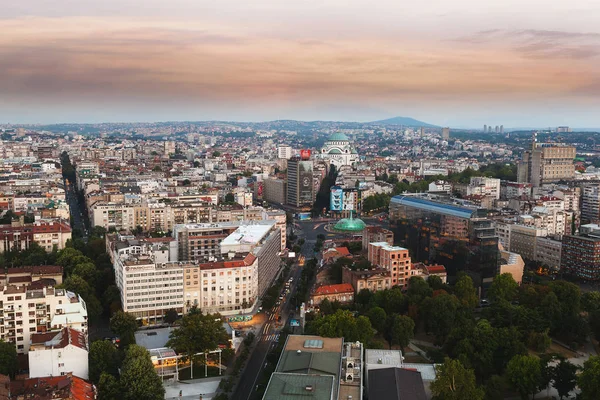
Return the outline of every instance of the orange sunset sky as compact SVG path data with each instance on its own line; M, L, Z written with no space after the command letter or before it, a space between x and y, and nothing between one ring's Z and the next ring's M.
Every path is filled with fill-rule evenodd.
M520 0L458 1L426 0L416 2L396 1L201 1L185 0L155 1L30 0L2 4L0 15L0 123L135 121L219 119L256 121L273 119L340 120L365 121L403 115L436 124L463 127L503 124L507 127L569 125L577 127L600 127L600 1Z

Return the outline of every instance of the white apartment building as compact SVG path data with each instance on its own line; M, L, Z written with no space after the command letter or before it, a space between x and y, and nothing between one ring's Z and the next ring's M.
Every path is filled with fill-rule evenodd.
M40 289L28 289L24 286L6 286L0 289L0 339L15 344L18 353L25 353L29 351L31 340L31 335L35 333L42 333L67 327L77 330L87 335L88 323L86 304L80 296L72 292L51 287Z
M172 262L156 263L154 257L148 254L125 254L117 255L113 249L113 262L116 284L120 291L123 311L133 314L136 318L151 322L162 319L167 310L174 309L179 313L183 313L184 291L184 269L187 263Z
M53 377L65 375L71 373L76 376L83 379L88 379L89 375L88 358L88 354L89 350L88 346L87 335L83 333L70 328L63 328L62 330L54 332L40 333L34 333L31 337L31 344L28 355L29 365L29 377L34 378Z
M490 196L496 199L500 199L500 179L491 178L483 177L471 177L470 183L467 187L467 195L473 195Z
M450 193L452 190L452 186L449 182L441 180L439 181L435 181L430 183L428 187L428 191L431 192L441 192Z
M293 150L291 146L287 145L281 145L277 147L277 154L279 159L284 159L288 160L292 157L293 153Z

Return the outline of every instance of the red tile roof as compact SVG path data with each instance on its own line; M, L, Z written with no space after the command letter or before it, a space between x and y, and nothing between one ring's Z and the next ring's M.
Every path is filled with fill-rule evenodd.
M430 266L425 266L426 270L427 268L428 273L433 274L442 273L446 273L446 269L444 266L440 265L432 265Z
M87 351L87 339L85 334L70 328L66 327L59 331L42 333L35 333L31 335L31 345L43 344L50 341L56 340L59 342L53 345L54 348L64 348L69 345L69 344Z
M354 289L351 284L347 283L340 284L328 285L321 286L315 290L314 295L326 295L340 293L353 293Z

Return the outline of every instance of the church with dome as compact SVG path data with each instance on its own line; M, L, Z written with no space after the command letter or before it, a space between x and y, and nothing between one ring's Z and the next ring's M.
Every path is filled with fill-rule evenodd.
M350 140L344 133L333 133L326 141L321 151L321 158L330 164L335 165L338 169L343 166L351 166L359 160L359 157L355 149L351 145Z

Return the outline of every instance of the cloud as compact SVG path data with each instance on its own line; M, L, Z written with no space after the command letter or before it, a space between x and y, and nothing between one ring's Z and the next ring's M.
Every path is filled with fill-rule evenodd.
M520 42L514 38L532 35L510 33L496 29L479 32L477 36L489 40L485 46L466 42L449 46L444 42L410 35L356 39L334 38L311 40L264 34L212 22L191 24L168 20L144 19L134 21L115 19L110 21L86 17L59 19L24 18L20 20L0 21L0 31L9 33L0 36L0 97L13 96L69 102L86 101L156 102L175 100L181 102L273 104L283 103L308 104L420 102L426 103L463 101L467 102L559 96L565 93L583 96L583 91L573 91L573 87L584 87L600 78L598 73L583 66L574 67L561 62L540 65L539 58L564 57L566 51L571 51L571 57L584 61L599 54L595 47L553 47L539 40ZM504 42L506 36L512 37L508 47Z

